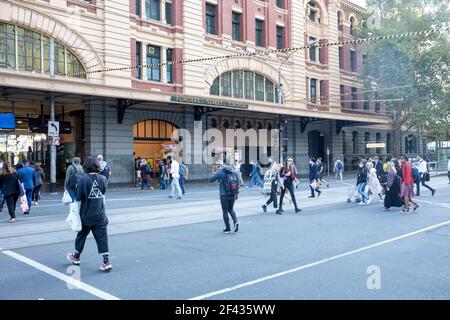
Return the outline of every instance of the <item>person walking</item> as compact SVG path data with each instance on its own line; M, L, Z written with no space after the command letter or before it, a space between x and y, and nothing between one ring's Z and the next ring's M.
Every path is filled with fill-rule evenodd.
M185 187L185 183L188 177L188 169L183 160L180 165L179 170L180 177L179 182L182 193L182 195L185 195L186 191Z
M242 166L240 161L236 160L235 159L233 166L233 168L237 174L238 175L239 183L240 186L243 186L244 184L242 176Z
M257 185L261 188L262 188L264 184L260 177L261 168L256 161L251 161L252 169L250 175L251 179L248 186L250 188L254 186L252 185Z
M414 189L413 191L414 182L413 171L410 163L409 162L407 157L403 155L400 157L399 162L401 166L401 195L404 200L404 208L400 211L403 213L410 213L410 205L412 202L415 211L420 206L413 200L414 194Z
M265 175L264 179L265 183L270 183L271 188L270 191L270 197L266 203L262 206L264 212L267 212L267 206L269 206L272 202L273 204L274 209L278 209L277 200L277 195L278 189L282 184L280 177L279 168L278 163L274 162L273 161L271 169L268 170Z
M4 162L3 167L1 171L0 178L0 187L3 198L7 205L9 215L10 215L9 223L16 223L16 217L15 212L17 201L20 195L20 191L18 183L19 183L19 177L15 170L11 166L9 162Z
M428 168L428 164L427 161L425 161L421 155L417 155L418 167L420 183L421 183L423 187L425 187L431 191L433 197L436 192L437 191L425 183L430 180L430 176ZM417 183L417 191L416 195L420 197L420 185L421 184Z
M394 163L388 161L387 166L387 172L386 193L384 201L384 211L389 211L391 207L399 207L403 206L403 201L400 196L400 192L401 186L400 178L397 174L396 168Z
M173 157L172 156L172 160L170 169L170 173L172 177L171 190L171 194L170 192L169 198L174 198L176 194L177 198L175 199L182 199L182 191L180 187L179 180L180 176L179 171L180 166L178 161Z
M326 185L328 189L329 187L329 183L323 178L325 171L325 167L321 157L318 157L316 162L319 168L318 176L319 188L324 182Z
M141 180L141 188L140 192L142 193L145 185L146 186L149 187L147 188L151 190L155 189L151 186L151 180L152 182L151 175L152 171L150 166L145 159L142 159L141 162L140 170Z
M28 211L24 212L25 216L26 215L30 214L31 205L32 205L33 194L34 188L36 184L36 176L34 168L30 167L28 161L24 159L23 164L23 165L17 172L22 183L23 183L27 200L28 204Z
M295 208L295 213L301 212L301 210L298 206L296 201L294 189L294 181L296 181L296 174L297 174L294 163L292 158L288 158L285 163L280 172L280 177L284 179L283 186L280 197L279 208L276 212L278 214L284 213L283 207L283 198L288 190Z
M100 166L100 174L104 175L108 181L112 173L111 168L109 164L105 161L103 155L101 155L101 154L97 156Z
M335 162L334 165L333 171L335 174L335 180L339 179L337 178L339 177L341 182L343 181L343 177L344 165L342 161L341 161L339 157L337 157Z
M383 201L382 192L382 187L378 178L377 171L374 166L373 162L367 162L366 167L368 171L368 184L370 192L375 196L376 194L379 197L381 202Z
M82 166L81 165L81 159L78 157L73 157L72 160L72 164L67 167L64 185L65 190L67 191L72 199L72 201L75 201L75 192L77 183L79 179L83 174L84 176L84 170Z
M82 226L82 230L77 235L75 241L75 252L66 254L68 261L75 265L80 265L81 262L80 257L83 250L88 235L92 232L97 245L98 253L102 256L103 260L100 266L100 270L107 272L112 271L112 266L109 257L108 232L107 231L108 220L105 209L105 195L108 181L104 175L100 174L101 170L100 164L96 157L91 156L84 162L84 169L87 174L81 177L77 185L75 193L76 201L80 202L80 215Z
M311 194L308 198L315 198L315 192L317 192L319 198L320 194L321 196L321 192L319 189L319 180L318 182L319 167L316 163L316 159L314 158L310 158L309 163L310 168L309 177ZM312 184L316 184L315 188L313 188Z
M234 209L235 201L237 200L239 192L239 180L237 174L231 165L231 159L227 158L222 168L213 175L208 178L209 182L219 181L219 189L220 199L223 216L225 227L222 231L223 233L230 234L231 230L229 219L230 215L232 219L234 224L234 232L238 232L239 228L239 222L236 213Z
M40 190L45 180L45 174L43 170L38 163L35 166L36 183L35 187L33 191L33 203L37 206L40 199Z
M369 173L366 167L366 163L364 160L359 163L359 166L357 178L357 186L358 192L361 198L361 203L360 201L359 205L363 205L370 204L371 200L372 199L368 197L366 193L366 188L368 180Z
M159 164L159 176L160 174L159 180L159 184L161 189L163 190L167 189L168 185L169 176L167 167L164 161L162 159Z

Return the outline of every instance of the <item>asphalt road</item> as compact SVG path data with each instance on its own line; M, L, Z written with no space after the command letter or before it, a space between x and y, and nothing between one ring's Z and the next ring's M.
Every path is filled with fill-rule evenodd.
M450 188L445 177L435 177L431 183L439 190L433 198L426 190L419 199L422 206L418 211L405 216L396 209L383 213L381 204L375 201L369 207L345 203L348 186L335 182L317 199L308 199L307 184L297 194L304 212L294 215L292 206L286 206L287 213L281 216L273 214L273 209L264 214L260 208L264 199L257 190L243 190L237 204L240 227L239 233L229 235L221 234L223 224L218 204L217 185L191 188L183 200L174 201L167 198L167 192L148 192L143 194L133 191L108 193L107 206L110 213L110 246L113 271L105 274L97 270L100 261L93 238L87 241L80 268L66 264L65 254L73 248L73 235L63 224L67 209L59 204L60 195L45 195L39 207L33 207L31 217L18 216L17 225L7 225L5 211L0 217L0 299L265 299L450 299L450 204L449 200Z

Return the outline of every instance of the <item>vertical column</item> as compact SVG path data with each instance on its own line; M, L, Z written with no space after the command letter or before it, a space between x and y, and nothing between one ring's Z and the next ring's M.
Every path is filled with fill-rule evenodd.
M167 65L162 65L161 68L161 82L163 83L167 83ZM167 62L167 47L161 47L161 53L160 51L161 56L160 58L161 62Z
M146 9L145 11L146 3L147 0L140 0L141 10L141 15L142 19L146 20L149 18L146 15Z
M147 69L145 66L147 63L147 44L143 42L142 41L141 50L141 60L142 65L141 72L141 79L144 80L148 80L147 73Z
M295 32L292 32L291 45L294 47L299 47L305 44L304 10L305 11L303 6L298 4L296 1L291 1L291 5L289 9L291 14L291 30L295 30ZM292 75L292 88L294 99L303 99L307 97L308 83L305 87L306 71L306 67L305 63L295 63L291 69ZM294 54L293 60L295 59L302 60L302 54L303 53L299 52Z
M165 7L166 2L165 0L161 0L160 3L160 18L161 23L165 24L167 23Z

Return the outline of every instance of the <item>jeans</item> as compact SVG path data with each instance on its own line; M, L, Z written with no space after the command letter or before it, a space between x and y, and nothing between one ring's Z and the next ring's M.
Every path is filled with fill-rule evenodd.
M77 234L75 242L75 249L80 255L82 252L88 235L92 231L94 237L97 244L98 252L100 254L105 254L109 253L108 240L107 228L107 224L99 226L83 226L81 231Z
M179 178L173 178L171 186L171 191L170 196L172 197L176 196L175 195L176 192L179 198L181 198L182 197L182 193L179 182Z
M182 192L182 194L185 194L185 185L186 177L184 176L180 176L179 181L180 188Z
M28 212L30 212L32 203L33 195L33 193L34 189L25 189L25 193L27 198L28 207L28 209L29 207Z
M226 230L230 230L229 216L227 215L231 215L233 222L236 223L237 221L236 213L235 213L234 209L235 197L233 196L220 196L221 205L223 213L223 219L225 224Z
M76 201L75 200L75 189L67 189L67 190L69 194L72 199L72 202Z
M150 189L151 189L151 185L150 185L149 181L148 181L144 179L143 179L141 183L141 190L145 189L144 188L144 185L148 187Z
M248 187L252 187L252 186L257 184L261 188L263 188L264 184L262 180L261 180L259 175L257 174L256 174L252 176L251 179L250 183L249 183Z
M286 191L289 191L292 201L296 210L298 210L298 207L295 196L293 184L291 183L284 183L284 187L281 192L280 201L280 206L279 204L280 210L282 210L283 200Z
M360 183L358 186L358 191L361 196L363 202L366 202L368 200L368 196L366 195L365 190L367 184L365 181L364 183Z

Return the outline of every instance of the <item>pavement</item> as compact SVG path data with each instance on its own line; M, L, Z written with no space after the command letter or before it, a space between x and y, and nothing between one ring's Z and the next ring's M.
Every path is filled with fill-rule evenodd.
M235 207L240 221L240 232L229 235L222 234L223 223L218 196L218 184L200 185L187 184L188 192L182 201L168 199L168 191L114 191L107 194L107 212L109 219L109 239L113 271L104 275L97 269L100 262L92 236L87 242L80 267L69 265L65 259L65 254L73 249L74 234L64 223L69 208L60 204L61 194L45 194L38 207L32 207L30 216L18 215L16 224L7 224L7 212L0 213L0 299L60 299L67 300L102 299L195 299L275 299L450 299L450 199L450 186L446 177L433 177L430 184L438 190L434 198L426 189L418 199L422 207L410 214L401 214L397 208L387 212L382 211L382 204L375 201L367 206L346 203L348 190L355 179L346 179L343 183L330 180L330 189L325 188L320 198L310 199L307 181L302 181L300 190L295 193L303 213L295 214L293 206L285 205L286 214L276 216L272 207L265 214L260 207L266 199L256 188L243 188Z

